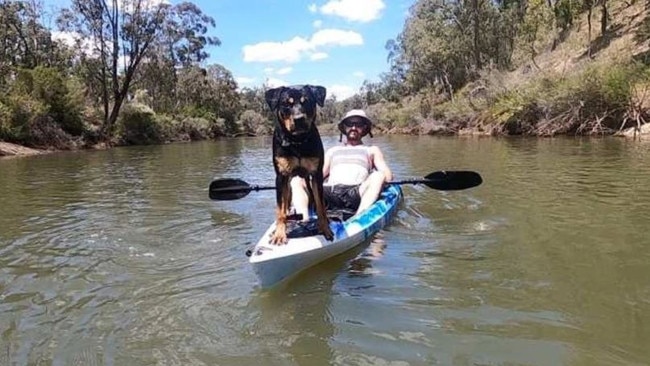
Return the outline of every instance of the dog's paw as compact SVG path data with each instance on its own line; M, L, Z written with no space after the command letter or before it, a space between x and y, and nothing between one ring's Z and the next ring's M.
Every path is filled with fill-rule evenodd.
M270 238L269 243L275 245L285 245L287 242L287 235L285 230L280 230L276 229Z
M332 232L330 227L328 223L324 226L321 225L321 226L320 230L323 236L329 241L333 241L334 237L333 232Z

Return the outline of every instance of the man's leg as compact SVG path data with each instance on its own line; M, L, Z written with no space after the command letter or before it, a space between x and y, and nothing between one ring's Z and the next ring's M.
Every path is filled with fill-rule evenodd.
M309 217L309 213L308 208L309 200L308 196L306 183L304 179L298 176L294 176L290 182L292 196L291 201L293 206L298 214L302 214L303 221L308 221Z
M383 186L385 179L385 177L383 173L379 171L372 172L360 186L359 191L361 198L360 204L356 212L357 214L362 211L366 209L374 203L378 198Z

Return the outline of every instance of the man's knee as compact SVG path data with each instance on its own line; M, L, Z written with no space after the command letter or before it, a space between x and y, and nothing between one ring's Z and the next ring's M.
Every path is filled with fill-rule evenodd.
M385 181L385 175L383 172L379 171L375 171L370 174L368 178L368 182L373 185L380 185L384 183Z

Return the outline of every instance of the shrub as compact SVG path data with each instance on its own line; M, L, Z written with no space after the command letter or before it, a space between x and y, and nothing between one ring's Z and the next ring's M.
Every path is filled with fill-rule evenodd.
M244 133L248 135L260 135L267 134L273 130L272 122L268 118L257 112L252 110L246 110L241 114L237 123L241 128Z
M213 137L218 137L227 136L229 133L229 129L226 123L226 120L222 118L217 118L217 119L211 122L210 129L210 135Z
M28 137L28 142L25 144L32 147L43 148L67 149L71 149L75 147L75 142L72 136L65 132L57 122L49 115L40 115L35 117L29 122L27 131Z
M125 144L131 145L144 145L160 143L164 141L164 129L156 120L154 111L146 105L135 103L129 103L124 105L121 111L118 123L118 135Z
M193 141L206 139L210 136L210 132L211 122L205 118L193 117L186 117L182 121L174 123L173 135L178 138L180 135L180 140L189 140Z
M7 102L5 106L5 110L10 115L7 126L3 129L7 134L7 140L23 144L30 144L29 124L34 118L46 115L46 106L42 103L28 95L21 94L17 93L12 95L7 98Z
M63 130L73 135L81 135L84 130L80 112L82 105L72 102L66 82L59 71L53 68L42 67L40 66L32 70L31 69L32 79L30 83L32 87L31 92L33 96L47 107L47 112L56 122L60 124Z
M0 101L0 140L14 140L13 121L13 114L11 108Z

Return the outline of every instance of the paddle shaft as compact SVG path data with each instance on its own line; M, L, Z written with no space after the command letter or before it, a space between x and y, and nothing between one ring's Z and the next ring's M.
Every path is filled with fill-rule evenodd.
M432 179L404 179L406 180L392 181L385 183L388 184L397 185L412 184L424 184L436 181ZM266 186L254 185L250 185L245 187L231 187L235 190L243 189L249 191L254 191L273 190L277 187L273 186Z
M423 178L415 178L388 182L387 184L395 185L412 184L423 184L430 188L444 191L460 190L475 187L483 183L480 174L470 171L438 171L429 174ZM253 191L272 190L277 188L271 185L267 186L251 185L240 179L226 178L212 180L209 189L209 195L211 199L220 200L232 200L239 199L244 197Z

